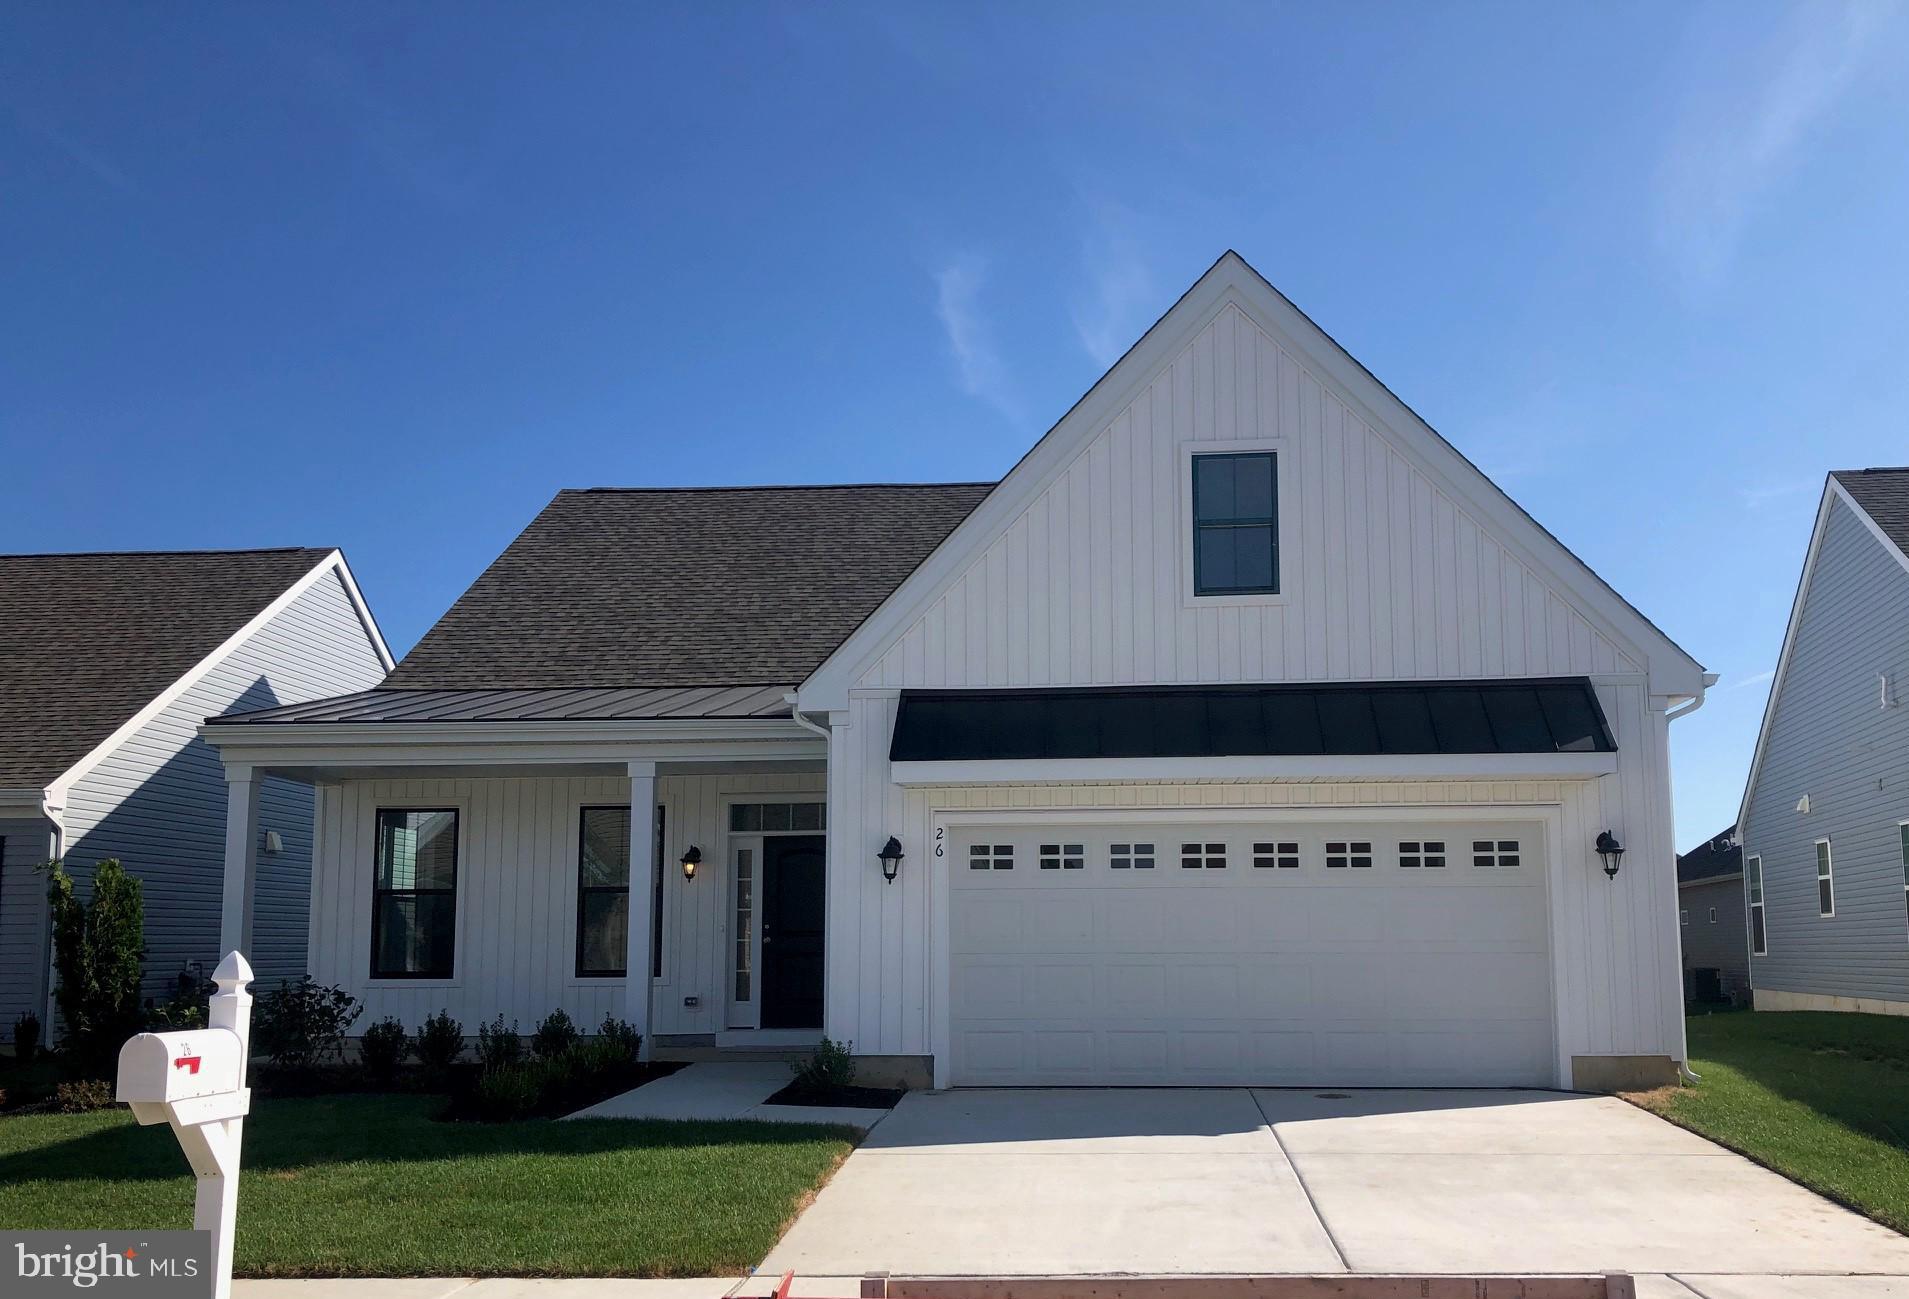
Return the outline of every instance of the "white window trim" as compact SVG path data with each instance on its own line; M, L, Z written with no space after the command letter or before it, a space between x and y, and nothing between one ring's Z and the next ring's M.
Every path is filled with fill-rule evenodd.
M1816 878L1818 886L1818 900L1819 918L1835 918L1835 889L1833 875L1833 855L1829 838L1819 838L1814 841ZM1823 883L1829 883L1830 906L1828 910L1822 909L1821 896Z
M1290 603L1297 573L1288 558L1298 552L1297 495L1292 484L1300 466L1291 438L1184 441L1178 444L1178 496L1175 512L1180 560L1182 607L1277 606ZM1193 460L1198 455L1273 453L1275 459L1278 548L1275 576L1281 589L1278 593L1219 595L1197 595L1194 565Z
M467 873L470 863L470 800L464 796L442 797L379 798L373 795L368 820L370 846L362 876L365 886L359 913L366 917L364 958L358 962L358 968L367 971L363 987L376 989L454 990L463 988L468 965L466 948L468 894ZM447 978L413 978L372 975L373 961L371 916L375 906L378 841L377 824L380 811L454 810L457 824L457 871L455 891L452 975Z
M1680 908L1680 925L1685 926L1689 925L1689 912L1688 908Z
M1909 841L1904 840L1904 829L1909 826L1909 819L1897 822L1899 858L1899 867L1902 871L1905 906L1905 924L1909 926Z
M1708 909L1708 923L1717 924L1718 916L1717 908L1713 906Z
M1750 916L1750 943L1752 956L1764 956L1768 954L1768 929L1767 912L1762 898L1763 886L1762 859L1759 855L1751 855L1745 860L1746 876L1746 899ZM1757 946L1755 942L1760 929L1763 939L1762 947ZM1761 927L1755 922L1760 918L1763 922ZM1754 891L1750 886L1754 880ZM1760 917L1756 913L1763 913Z

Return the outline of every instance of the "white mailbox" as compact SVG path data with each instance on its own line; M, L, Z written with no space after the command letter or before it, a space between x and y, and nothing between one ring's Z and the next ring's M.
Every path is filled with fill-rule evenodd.
M218 990L209 1000L205 1030L136 1035L123 1045L119 1056L116 1099L128 1103L140 1124L170 1124L196 1176L194 1227L211 1233L214 1299L229 1299L244 1116L249 1112L250 1093L245 1084L252 998L247 990L253 971L236 950L227 955L212 976Z
M242 1085L241 1042L231 1029L209 1028L194 1031L138 1034L123 1045L119 1055L116 1100L123 1102L173 1102L238 1091Z

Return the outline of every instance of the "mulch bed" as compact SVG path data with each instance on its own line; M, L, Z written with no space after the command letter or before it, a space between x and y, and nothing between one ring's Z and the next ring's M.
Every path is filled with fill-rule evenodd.
M851 1086L815 1087L793 1082L768 1098L766 1104L816 1107L893 1108L906 1093L906 1089Z

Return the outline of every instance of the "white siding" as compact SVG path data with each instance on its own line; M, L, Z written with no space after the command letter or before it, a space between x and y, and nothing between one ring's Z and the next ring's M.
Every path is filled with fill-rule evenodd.
M50 823L38 818L0 820L0 1037L10 1041L14 1020L28 1009L43 1014L48 966L46 892L47 878L36 869L48 860L52 847Z
M1662 711L1651 708L1641 684L1621 683L1599 689L1621 755L1617 775L1581 782L1270 783L1124 784L905 789L889 781L886 758L896 698L860 693L831 733L828 1034L853 1041L859 1054L927 1055L933 1053L935 1001L944 995L933 957L937 875L948 863L933 857L937 814L943 811L1124 808L1345 808L1391 806L1478 806L1556 809L1560 838L1550 862L1561 1055L1683 1055L1681 984ZM1591 846L1599 830L1613 829L1629 848L1618 878L1608 881ZM908 856L894 885L882 882L873 851L891 833L900 835Z
M499 1013L527 1032L552 1010L561 1007L588 1030L607 1014L625 1015L625 980L575 977L578 812L584 806L628 804L629 781L610 777L544 777L455 780L355 781L320 787L311 927L312 973L320 982L342 986L367 1003L355 1032L390 1014L414 1029L429 1014L447 1008L470 1032ZM659 776L656 788L665 815L663 976L654 985L653 1031L660 1034L709 1033L726 1027L727 833L722 801L726 795L821 796L825 779L820 774ZM404 805L460 808L459 913L454 976L449 980L370 980L372 850L376 809ZM692 842L703 850L706 863L693 882L685 882L675 862ZM683 1006L685 996L700 999L695 1009Z
M1482 527L1476 514L1436 486L1403 446L1361 418L1293 354L1229 304L931 604L859 679L866 687L952 687L1547 676L1638 672L1642 663ZM1182 579L1189 534L1181 462L1189 443L1211 450L1277 439L1282 483L1282 603L1187 603Z
M65 804L66 861L77 878L88 878L97 861L118 857L145 885L148 993L162 995L187 963L202 962L208 974L216 962L223 872L226 787L220 759L195 730L207 716L312 700L376 686L385 671L338 573L329 571L72 787ZM260 827L281 834L284 852L260 856L253 963L262 981L297 976L305 969L306 893L309 880L311 797L306 786L268 779L261 789Z

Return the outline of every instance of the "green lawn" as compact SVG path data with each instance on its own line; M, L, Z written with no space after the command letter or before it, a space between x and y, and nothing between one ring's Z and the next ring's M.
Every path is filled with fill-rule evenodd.
M1909 1231L1909 1018L1808 1012L1764 1013L1739 1012L1695 1017L1687 1021L1691 1068L1703 1078L1700 1086L1661 1090L1632 1098L1642 1105L1900 1231Z
M853 1147L850 1129L734 1122L542 1121L492 1125L430 1121L442 1099L406 1096L342 1096L260 1101L246 1125L236 1270L248 1276L561 1275L667 1276L732 1274L759 1262L798 1209ZM122 1109L89 1114L0 1117L0 1221L10 1229L188 1227L192 1213L193 1183L169 1128L138 1128Z

